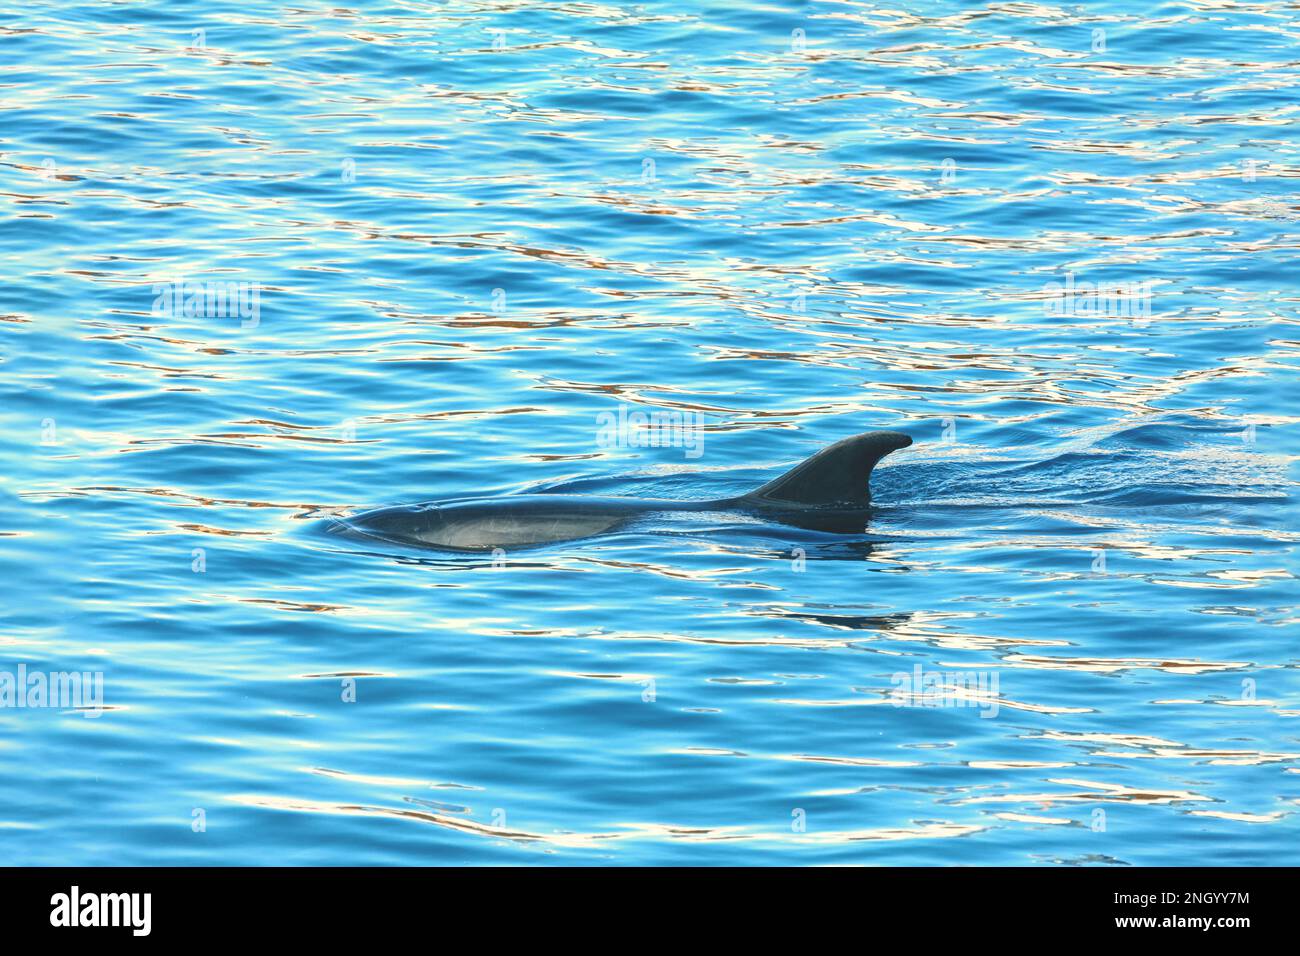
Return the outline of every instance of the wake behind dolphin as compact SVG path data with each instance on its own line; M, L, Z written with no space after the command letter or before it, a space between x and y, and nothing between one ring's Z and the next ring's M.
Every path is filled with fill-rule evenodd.
M870 506L869 478L876 463L889 452L911 445L911 437L896 431L873 431L846 438L825 448L786 473L743 496L728 499L686 500L539 494L464 499L387 507L330 522L327 532L417 547L469 552L526 547L584 538L614 530L634 517L656 512L739 512L803 528L850 533L863 531Z

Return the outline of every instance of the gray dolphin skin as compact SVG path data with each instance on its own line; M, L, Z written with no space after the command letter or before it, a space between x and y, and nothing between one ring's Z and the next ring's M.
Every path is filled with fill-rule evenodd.
M825 448L781 476L740 497L725 499L685 500L545 494L475 498L387 507L332 521L326 529L330 533L421 548L469 552L528 547L589 537L616 529L631 518L657 512L738 512L799 527L857 534L864 529L870 502L869 478L876 463L890 452L911 445L911 437L896 431L873 431L846 438Z

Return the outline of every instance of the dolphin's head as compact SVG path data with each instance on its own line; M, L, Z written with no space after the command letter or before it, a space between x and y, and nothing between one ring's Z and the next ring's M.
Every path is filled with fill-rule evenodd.
M429 540L444 523L439 506L432 503L391 506L366 512L344 519L339 519L327 529L334 533L358 535L394 542L418 542Z

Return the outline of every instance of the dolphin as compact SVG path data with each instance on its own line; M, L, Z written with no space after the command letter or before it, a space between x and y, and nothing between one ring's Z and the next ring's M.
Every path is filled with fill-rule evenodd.
M688 500L605 497L541 493L390 506L331 521L325 531L336 534L428 549L474 552L527 547L585 538L614 530L632 518L656 512L738 512L803 528L848 533L862 532L866 524L870 501L869 478L876 463L889 452L912 445L912 438L897 431L873 431L845 438L819 451L789 471L745 495L728 499Z

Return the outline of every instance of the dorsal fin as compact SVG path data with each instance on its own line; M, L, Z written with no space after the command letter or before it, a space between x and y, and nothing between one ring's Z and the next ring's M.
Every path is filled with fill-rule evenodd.
M876 463L889 452L912 445L910 436L894 431L873 431L843 439L818 452L783 475L767 483L744 497L774 504L785 502L809 506L835 506L864 507L870 503L869 477Z

